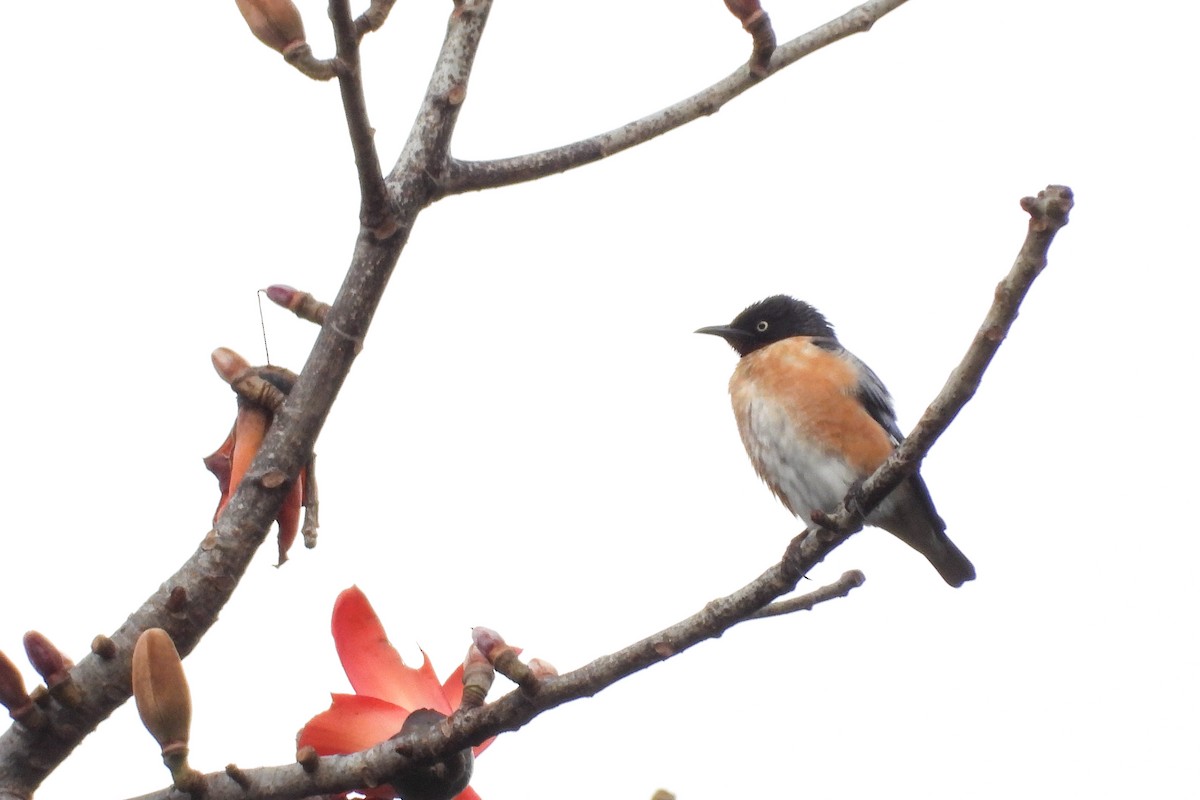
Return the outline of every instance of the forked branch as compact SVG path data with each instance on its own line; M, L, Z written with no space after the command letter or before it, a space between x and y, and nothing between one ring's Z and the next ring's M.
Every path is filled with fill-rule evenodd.
M882 17L902 5L907 0L869 0L837 18L774 49L768 65L761 72L744 65L726 78L696 94L654 113L604 133L563 146L516 157L478 162L451 160L442 183L442 192L447 195L498 187L533 180L588 164L643 143L704 116L715 113L731 100L784 68L829 45L855 34L868 31Z

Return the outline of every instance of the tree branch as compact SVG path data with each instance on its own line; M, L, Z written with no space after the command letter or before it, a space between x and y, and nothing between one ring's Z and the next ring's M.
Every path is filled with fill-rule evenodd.
M374 132L369 121L363 89L359 43L360 37L350 11L349 0L330 0L329 11L336 42L338 60L343 66L338 73L339 86L359 179L361 200L360 219L363 226L371 230L387 229L390 220L389 201L374 140Z
M690 97L652 114L602 134L556 148L510 158L476 162L452 160L442 186L447 195L498 187L533 180L592 163L647 141L721 109L726 103L764 80L744 64L725 79ZM854 34L868 31L878 19L902 5L906 0L870 0L839 17L776 48L770 61L768 77L814 52Z
M361 14L355 21L355 30L356 36L360 40L369 32L377 30L383 25L396 0L372 0L368 9Z
M1034 197L1023 198L1020 205L1030 216L1027 234L1010 272L997 284L993 303L962 360L948 378L942 390L928 407L908 437L878 470L849 495L847 503L821 521L822 525L835 530L857 529L864 517L906 476L916 471L928 451L978 389L983 375L1017 317L1020 304L1047 263L1049 248L1057 232L1068 223L1074 195L1068 186L1051 185Z
M434 199L433 189L424 178L439 166L426 160L438 150L413 146L413 142L447 142L456 114L440 112L439 90L446 75L452 75L464 87L491 0L471 0L455 7L427 98L402 156L391 176L406 190L396 195L395 225L390 237L366 228L360 229L349 270L296 384L278 413L253 463L216 524L195 554L110 636L114 649L86 656L69 673L81 691L81 703L70 708L51 702L44 710L47 723L34 732L15 724L0 736L0 795L30 796L44 779L94 728L130 696L131 654L140 632L156 626L168 631L182 657L191 652L232 594L257 548L262 544L292 482L310 456L320 430L361 346L374 313L418 213ZM141 499L135 492L127 502L127 516L134 513ZM282 483L262 480L267 474L288 476Z
M413 198L423 198L426 204L444 196L443 185L449 159L449 143L462 104L466 96L467 82L491 6L491 0L476 0L476 2L457 2L451 18L451 29L458 28L459 32L452 43L449 31L427 89L427 93L411 134L396 165L385 181L395 202L413 202ZM421 171L411 169L413 164L423 164Z
M807 597L770 606L775 599L793 590L801 578L851 535L849 522L835 532L811 527L790 542L781 560L753 581L728 596L714 600L692 616L616 652L597 658L583 667L558 677L542 678L491 703L454 714L434 730L400 734L372 748L354 754L318 758L306 768L296 764L239 771L257 800L286 800L347 791L388 782L388 777L421 764L436 761L498 734L519 729L545 711L597 693L636 672L676 656L699 642L718 637L739 622L785 612L843 593L861 581L861 573L847 572L838 582ZM873 509L919 463L973 393L982 374L1016 316L1021 301L1046 263L1046 252L1057 230L1066 224L1072 201L1070 189L1053 185L1034 198L1025 198L1021 203L1031 215L1029 232L1012 271L1001 283L979 333L937 397L897 453L870 476L857 494L859 518ZM223 773L206 776L207 800L243 800L247 790ZM852 520L857 516L843 508L827 517L833 521ZM163 790L137 800L169 800L170 790Z

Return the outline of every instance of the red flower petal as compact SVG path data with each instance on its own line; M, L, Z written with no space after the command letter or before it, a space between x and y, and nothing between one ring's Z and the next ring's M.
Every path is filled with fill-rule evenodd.
M365 595L355 586L342 592L336 600L333 613L332 630L338 654L348 678L357 693L381 699L410 710L429 708L448 715L454 710L435 674L427 656L423 653L423 664L419 670L407 666L387 638L383 628Z
M312 718L297 735L297 748L309 745L315 748L320 755L347 754L370 748L398 733L409 714L408 710L376 698L359 695L333 694L330 708Z
M203 459L203 464L217 477L221 498L220 502L222 506L230 493L230 484L232 468L232 455L234 447L234 433L232 430L225 440L215 453Z

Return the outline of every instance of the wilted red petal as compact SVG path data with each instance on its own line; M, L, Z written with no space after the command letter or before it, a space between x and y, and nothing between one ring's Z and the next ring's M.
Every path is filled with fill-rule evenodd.
M287 559L287 553L294 541L299 527L301 510L303 501L305 478L305 471L302 470L289 492L277 516L278 530L278 547L279 559L278 564L283 564Z
M312 746L322 755L352 753L372 747L398 733L409 714L408 710L374 697L359 695L333 694L330 708L312 718L297 735L297 747Z
M261 446L270 422L268 414L261 409L250 407L239 407L234 429L234 442L231 463L230 485L229 494L233 495Z
M232 456L234 445L234 432L233 429L215 453L203 459L203 464L217 477L221 497L217 513L222 509L230 493L230 482L232 467Z
M424 652L420 670L407 666L389 641L383 628L365 595L355 586L342 592L337 599L333 613L332 630L338 654L348 678L358 694L382 699L407 709L429 708L448 715L454 711Z

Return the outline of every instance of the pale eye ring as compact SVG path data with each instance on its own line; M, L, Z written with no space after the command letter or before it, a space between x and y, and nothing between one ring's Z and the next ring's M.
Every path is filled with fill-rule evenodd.
M756 330L761 333L767 331L769 325L767 321L763 320L758 322L756 326Z

